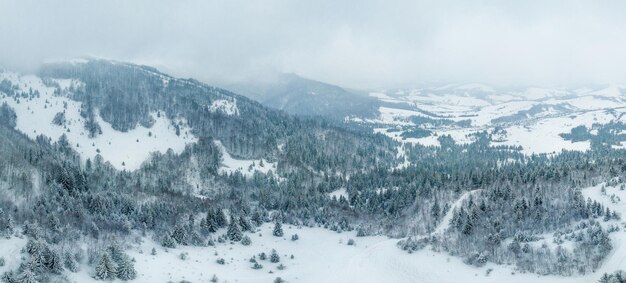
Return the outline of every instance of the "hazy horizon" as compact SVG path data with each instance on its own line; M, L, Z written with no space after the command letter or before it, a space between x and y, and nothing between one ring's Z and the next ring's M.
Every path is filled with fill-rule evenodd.
M439 1L360 2L358 6L350 2L322 1L311 3L283 1L192 1L176 2L154 1L88 1L66 0L63 4L48 2L1 0L0 25L5 41L0 47L0 65L13 69L32 70L45 61L92 56L150 65L177 76L191 77L208 82L235 82L274 73L295 73L304 77L353 89L397 88L428 83L471 82L500 85L529 85L548 86L617 83L626 83L626 53L622 51L626 45L626 19L620 13L626 6L623 2L554 1L546 4L542 1L527 1L520 3L509 1Z

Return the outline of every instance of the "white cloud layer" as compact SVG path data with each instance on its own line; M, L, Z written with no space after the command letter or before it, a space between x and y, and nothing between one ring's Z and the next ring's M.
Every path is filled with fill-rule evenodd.
M61 0L57 1L0 0L0 63L10 68L34 69L41 61L79 57L88 55L149 64L181 76L194 77L206 81L228 81L271 72L294 72L305 76L354 88L395 87L429 82L474 81L499 84L528 84L555 85L616 82L626 84L626 1L586 1L572 0L550 1L531 0L527 1L340 1L336 0L294 1L283 0L173 1L140 0L132 1Z

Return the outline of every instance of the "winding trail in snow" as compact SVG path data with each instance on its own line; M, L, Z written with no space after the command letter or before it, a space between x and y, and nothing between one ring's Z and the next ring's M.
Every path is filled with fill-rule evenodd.
M612 248L611 252L606 258L596 273L600 275L604 273L611 273L618 270L626 270L626 247L625 243L626 239L626 229L624 229L624 223L623 219L618 221L613 220L608 222L600 222L605 229L612 224L619 224L621 230L609 234L611 240ZM587 188L582 190L583 196L599 202L600 203L611 210L617 212L622 218L626 217L626 190L621 190L617 187L605 186L606 193L602 194L602 188L605 184L603 183L596 186ZM611 195L616 195L615 202L611 200Z
M442 235L449 226L454 213L463 202L471 196L479 192L481 190L472 190L474 191L469 191L462 194L457 201L455 201L447 212L442 219L432 234L438 234Z

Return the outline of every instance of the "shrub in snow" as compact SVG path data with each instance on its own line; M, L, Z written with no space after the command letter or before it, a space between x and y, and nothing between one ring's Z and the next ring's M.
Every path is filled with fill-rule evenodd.
M156 255L157 253L156 249L154 248L152 248L151 253L151 255Z
M241 244L245 246L247 246L251 244L251 240L248 236L244 236L241 241Z
M297 241L299 238L298 234L295 234L291 236L291 240L293 241Z
M223 265L225 264L225 260L224 258L220 258L216 260L217 263Z
M274 281L274 283L282 283L286 282L286 281L279 277L277 277Z
M349 239L347 243L347 245L351 246L355 245L355 241L353 239Z
M286 265L285 267L282 263L278 265L277 268L278 270L282 270L286 269Z
M210 282L215 283L217 283L219 281L216 275L214 274L211 279Z
M598 282L601 283L626 283L626 272L620 270L610 274L604 273L604 274Z
M267 255L263 252L262 251L259 255L259 259L261 260L265 260L267 259Z
M469 265L473 265L477 267L481 267L485 265L486 264L488 259L486 254L484 253L474 253L468 257L464 260L465 263Z
M255 262L252 267L254 269L259 269L263 268L263 265L262 265L257 262Z
M273 249L270 256L270 262L274 263L278 263L280 261L280 257L277 253L276 250Z
M420 250L424 248L429 243L429 239L425 238L415 239L411 237L407 238L409 239L399 241L397 244L401 249L406 251L408 252L412 252Z
M3 267L5 265L5 261L4 257L0 257L0 267Z

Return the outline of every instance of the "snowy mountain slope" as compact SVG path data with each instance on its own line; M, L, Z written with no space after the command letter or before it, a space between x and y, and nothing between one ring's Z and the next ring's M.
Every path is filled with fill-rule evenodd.
M155 123L150 127L138 126L130 131L124 132L114 129L96 113L95 119L101 127L102 134L91 138L85 126L85 118L81 116L82 103L71 99L70 94L74 88L80 87L81 82L76 80L55 80L57 86L45 84L40 77L32 76L22 76L12 73L0 73L0 81L6 81L17 87L14 91L26 93L34 92L38 94L28 97L10 97L5 94L0 96L0 103L5 102L15 110L17 115L17 129L26 134L33 139L39 135L44 135L56 141L64 134L67 138L68 143L85 159L94 159L96 155L100 155L106 161L119 170L136 170L149 157L152 152L165 152L170 149L180 153L186 145L195 142L197 138L191 133L184 119L180 119L175 122L157 113L150 113ZM56 123L52 122L58 114L62 118ZM176 134L175 123L179 126L180 135Z
M254 79L249 81L225 85L226 89L231 89L257 101L269 107L282 110L293 115L306 116L319 116L340 121L349 116L356 116L368 118L372 118L376 115L376 111L379 104L377 100L359 92L345 89L338 86L301 77L295 74L278 74L271 78L261 79Z

